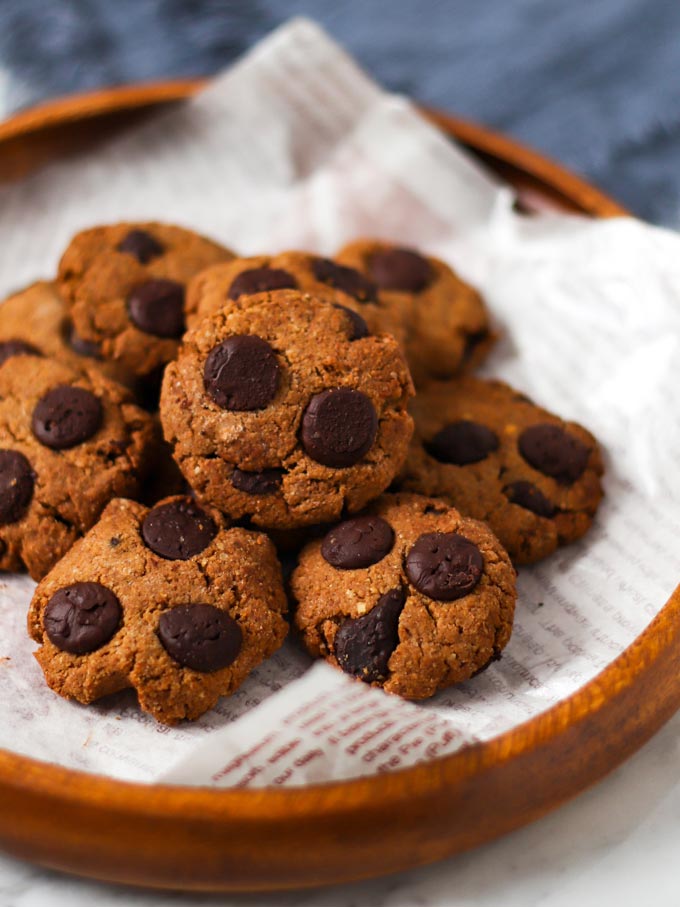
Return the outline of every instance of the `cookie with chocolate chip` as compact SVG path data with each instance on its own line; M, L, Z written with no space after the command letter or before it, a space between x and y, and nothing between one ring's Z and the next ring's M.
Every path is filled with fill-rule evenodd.
M97 345L83 340L76 333L68 315L67 307L54 282L50 281L38 281L5 299L0 305L0 365L10 356L28 353L57 359L78 370L95 368L108 377L127 386L134 387L136 377L119 363L104 360Z
M289 529L338 519L343 511L356 512L389 485L404 459L413 426L406 405L412 390L409 372L394 339L387 335L356 336L352 319L333 303L293 290L278 290L242 296L204 318L187 334L177 360L166 368L161 397L161 417L166 438L173 447L175 458L197 498L237 518L250 518L254 524L269 528Z
M416 386L431 378L447 378L477 365L482 361L495 339L490 326L488 314L480 294L442 261L409 248L405 248L377 240L363 239L348 244L336 254L337 262L356 270L365 276L377 290L377 300L385 319L402 326L404 351Z
M191 327L201 318L246 295L287 289L299 291L328 299L345 312L356 340L371 334L390 333L403 345L405 338L404 326L394 310L381 303L376 285L359 271L328 258L301 251L289 251L277 255L240 258L204 271L189 284L187 295L188 322Z
M446 498L463 513L488 523L517 564L533 563L582 536L589 529L603 493L600 479L604 468L596 439L582 426L566 421L539 407L503 382L466 377L450 382L434 382L423 388L411 405L416 427L406 466L398 482L402 489Z
M407 494L383 495L366 513L342 522L304 549L291 579L291 590L297 604L293 620L309 652L334 664L353 677L409 699L424 699L444 688L468 679L498 657L510 638L516 597L515 572L507 554L486 525L465 517L441 500Z
M75 332L82 342L95 345L103 359L117 362L137 375L148 376L176 356L179 341L186 327L186 286L189 280L205 268L233 257L231 252L205 237L179 227L157 223L121 224L91 228L77 234L63 254L59 267L58 288L67 303Z
M130 391L104 377L98 370L77 370L55 360L26 354L9 357L0 367L0 570L11 571L26 567L34 579L40 579L96 520L106 504L115 496L139 494L144 477L153 465L160 435L151 417L134 404Z
M220 697L232 693L255 667L280 647L287 633L286 602L280 569L273 544L262 534L231 527L218 512L199 507L191 498L174 496L149 509L130 500L116 499L107 506L98 522L46 576L36 589L28 615L29 634L41 645L36 654L50 688L61 695L86 704L130 686L136 690L141 708L166 725L197 718L215 705Z

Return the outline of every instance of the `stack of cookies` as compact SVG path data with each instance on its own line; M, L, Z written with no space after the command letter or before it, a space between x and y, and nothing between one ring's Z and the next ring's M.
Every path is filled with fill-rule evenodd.
M361 239L330 259L299 251L244 259L206 238L174 226L146 223L99 227L77 234L62 257L56 281L36 283L0 305L0 569L26 569L39 583L29 610L28 631L40 645L36 655L52 690L84 703L132 686L142 708L164 724L198 717L239 686L253 668L279 648L287 634L287 598L277 551L297 559L289 581L296 638L312 653L360 680L413 700L472 677L499 656L510 637L515 606L515 565L535 562L586 533L601 497L602 460L596 441L585 429L545 411L508 385L471 376L495 340L481 296L441 261L383 242Z

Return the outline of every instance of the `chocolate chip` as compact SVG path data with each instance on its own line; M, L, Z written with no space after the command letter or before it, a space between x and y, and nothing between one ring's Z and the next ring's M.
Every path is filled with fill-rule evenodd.
M17 451L4 449L0 453L0 525L5 525L17 522L22 518L32 499L34 490L34 474L30 464L26 457Z
M233 663L239 654L242 644L242 632L239 624L223 610L208 604L187 604L177 606L161 614L158 627L158 636L163 646L171 657L182 666L204 673L211 673L227 667Z
M394 532L391 526L382 518L375 516L361 516L342 522L329 531L322 543L321 554L328 563L339 569L351 570L365 568L377 563L389 553L394 543Z
M519 452L529 464L544 474L554 478L562 484L572 484L581 476L586 467L590 452L587 446L557 425L548 423L531 426L523 431L518 440Z
M363 317L348 307L340 304L334 304L334 307L344 312L348 317L351 328L349 338L352 341L366 337L369 335L368 327Z
M142 264L146 264L151 260L162 255L165 250L163 245L149 233L140 229L133 229L122 240L117 247L118 252L130 254Z
M484 459L492 452L498 449L499 443L497 435L485 425L468 420L459 420L445 426L428 442L424 445L428 454L440 462L460 466L478 462Z
M36 438L44 445L52 449L59 450L71 448L91 438L100 428L103 417L103 409L100 400L91 392L82 388L62 385L46 393L36 405L32 417L32 431Z
M543 494L537 487L528 481L521 480L510 484L503 488L503 492L511 503L515 504L541 517L550 518L554 516L557 510L554 504L547 498Z
M268 469L257 472L250 472L235 468L232 473L231 480L234 487L243 492L252 495L266 496L276 493L281 486L283 474L283 470L279 469Z
M119 600L111 590L96 582L78 582L58 590L50 599L44 613L44 628L49 639L57 648L70 653L80 655L94 651L102 647L113 637L120 625L122 617L122 610Z
M476 545L464 537L454 532L444 533L436 532L421 535L409 551L406 560L405 567L408 578L417 590L430 598L441 601L451 601L469 594L477 585L482 575L484 562L481 553Z
M0 365L12 357L20 355L28 355L41 356L42 354L36 347L25 341L18 339L9 339L11 340L0 341Z
M362 459L374 443L378 426L378 418L371 400L362 392L347 388L336 388L321 392L313 397L308 404L302 418L301 439L303 448L311 458L324 465L336 468L352 466Z
M180 338L185 330L184 310L185 290L183 285L175 281L156 277L134 287L127 298L128 311L131 321L143 332L163 338Z
M266 341L255 335L236 335L228 338L212 349L206 360L204 368L204 387L207 393L221 408L233 411L251 411L265 408L275 397L278 385L280 368L275 352Z
M370 258L368 264L370 273L380 289L390 291L402 291L416 293L423 291L433 280L435 275L432 266L428 260L413 250L398 248L393 248L374 253Z
M354 619L348 619L343 622L336 633L334 645L336 659L342 670L369 683L385 679L388 674L388 662L399 642L398 621L406 599L404 588L398 587L382 595L376 605L364 616Z
M64 336L68 344L74 352L81 356L98 360L102 360L101 350L100 346L97 342L83 339L77 332L72 322L67 321L64 327Z
M211 518L190 498L182 498L154 507L146 516L142 524L142 536L146 546L163 558L174 560L186 560L198 554L208 546L217 533L217 527Z
M487 341L489 337L489 330L483 329L467 336L465 341L462 359L463 364L468 363L473 357L476 352L478 347Z
M375 302L377 298L377 287L367 277L354 268L345 266L326 258L315 258L312 263L312 271L317 280L351 296L361 302Z
M231 284L228 293L228 298L235 301L242 295L251 295L262 292L284 289L297 289L298 285L294 276L283 269L263 267L242 271Z

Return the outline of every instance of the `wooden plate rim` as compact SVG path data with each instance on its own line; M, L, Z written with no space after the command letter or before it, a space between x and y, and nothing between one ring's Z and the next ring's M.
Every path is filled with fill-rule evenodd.
M599 779L649 738L680 704L680 587L637 639L592 681L544 713L483 744L478 744L419 766L384 775L294 789L220 790L131 783L66 769L0 749L0 799L31 817L25 828L8 821L9 809L0 825L0 840L9 851L49 866L99 878L154 886L217 890L265 890L359 879L419 865L481 843L535 818ZM481 127L433 110L427 114L450 134L490 158L509 163L568 198L585 213L603 217L627 214L621 206L560 166L513 141ZM87 118L175 101L195 93L204 82L189 80L115 89L51 102L0 124L0 143ZM132 851L140 842L113 839L121 827L133 830L137 822L147 835L164 831L170 864L156 864L148 853L137 861ZM342 865L354 844L333 838L335 828L352 826L359 846L367 847L377 823L390 845L390 853L374 853L364 865ZM294 826L305 829L310 841L318 840L325 864L309 854L287 870L277 859L277 851ZM77 839L63 828L48 834L52 815L79 822L92 839L96 858L88 865L77 846ZM184 830L191 829L208 850L206 867L178 871L178 851L189 846ZM216 864L216 850L236 833L262 849L252 862L224 851ZM537 765L555 766L535 775L526 790L517 788L517 779ZM440 814L444 806L456 809L469 826L461 830ZM561 763L565 753L578 753L581 746L584 758L567 768ZM480 811L495 807L497 815L485 822ZM416 816L415 827L393 827ZM483 802L486 784L493 799Z

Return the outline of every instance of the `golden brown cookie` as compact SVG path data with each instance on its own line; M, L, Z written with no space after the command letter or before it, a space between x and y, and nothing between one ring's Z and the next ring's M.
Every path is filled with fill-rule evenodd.
M141 708L166 725L200 717L223 696L231 694L257 665L278 649L286 635L286 603L280 569L272 543L262 534L228 527L217 512L201 510L190 498L174 497L159 503L152 510L126 499L112 500L95 526L40 583L31 602L28 618L29 633L41 646L35 654L50 687L64 697L87 703L128 687L136 689Z
M161 395L161 418L166 439L172 444L178 465L198 498L237 518L249 517L258 526L287 529L338 519L343 511L356 512L388 486L403 462L413 428L406 404L413 390L408 370L394 339L386 335L356 337L352 317L329 302L288 289L242 297L201 320L186 336L177 360L167 367Z
M398 482L402 489L446 498L465 515L486 521L517 564L533 563L583 535L590 526L603 494L600 479L604 467L596 439L582 426L565 421L532 403L527 397L501 382L465 377L453 382L434 382L421 390L411 406L416 426L406 466Z
M431 697L436 691L468 679L498 657L510 638L516 597L515 572L505 551L486 525L464 517L443 501L415 495L383 495L365 514L336 525L325 537L306 546L291 579L291 590L298 604L293 619L309 652L332 663L350 675L410 700Z
M187 294L188 324L192 326L201 318L238 299L243 295L287 289L296 289L330 301L349 310L356 338L371 334L390 333L403 347L405 340L405 330L400 318L392 317L397 313L380 302L377 287L360 272L330 259L305 252L289 251L273 256L260 256L236 259L203 271L189 285Z
M186 315L185 291L188 281L206 267L232 258L234 254L216 243L191 231L161 223L121 224L96 227L78 233L65 251L59 266L58 286L68 305L75 330L82 340L97 344L103 358L118 362L138 375L148 375L175 357L185 327Z
M495 339L490 327L488 315L480 294L462 279L443 261L380 240L362 239L348 244L337 253L336 260L361 272L377 287L380 310L390 322L401 324L405 335L405 351L410 370L417 387L429 378L448 378L465 369L474 367L482 361Z
M31 352L56 359L76 369L82 370L94 367L110 378L131 387L135 385L135 375L118 363L104 360L96 344L82 340L75 332L65 303L58 291L56 283L49 281L38 281L5 299L0 305L0 364L12 355Z
M150 416L134 404L130 392L93 369L88 372L77 371L55 360L28 355L11 356L0 368L0 570L11 571L25 566L34 579L40 579L94 522L110 499L120 495L138 495L143 478L153 463L159 439L158 432Z

